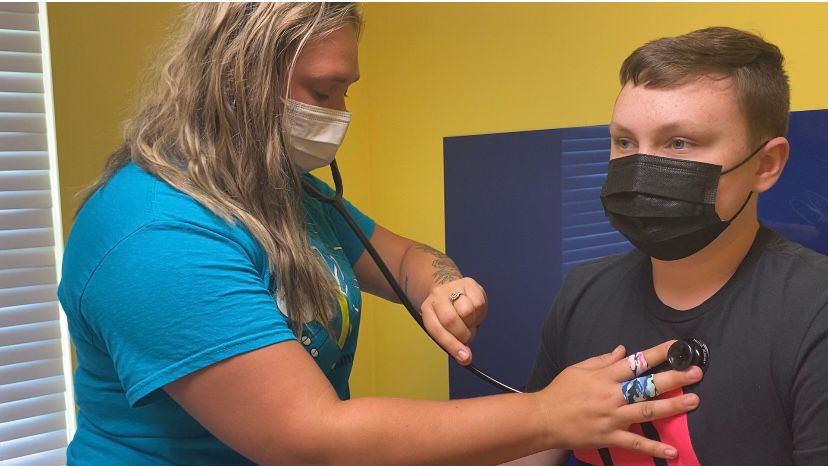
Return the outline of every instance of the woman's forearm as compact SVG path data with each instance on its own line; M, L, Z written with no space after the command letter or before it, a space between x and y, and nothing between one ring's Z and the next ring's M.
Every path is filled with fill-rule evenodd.
M415 306L419 307L434 287L462 278L462 274L452 259L438 250L422 243L412 243L406 251L400 264L398 275L401 286Z
M315 458L322 463L415 465L428 464L476 465L497 464L556 446L537 394L511 394L474 399L446 401L442 402L375 398L357 399L338 403L324 419L320 431L326 432L325 457Z

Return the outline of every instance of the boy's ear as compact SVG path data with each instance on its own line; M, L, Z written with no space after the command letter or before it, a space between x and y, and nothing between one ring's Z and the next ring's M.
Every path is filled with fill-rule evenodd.
M781 175L788 159L790 145L787 139L783 137L777 137L770 140L758 155L760 159L760 163L756 173L756 180L752 189L757 193L761 193L766 191L773 187Z

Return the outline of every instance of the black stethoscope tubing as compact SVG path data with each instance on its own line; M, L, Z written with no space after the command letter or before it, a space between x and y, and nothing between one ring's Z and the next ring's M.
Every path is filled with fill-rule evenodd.
M326 195L310 184L306 180L302 180L303 189L308 195L334 206L366 249L395 293L410 315L430 338L437 343L435 339L426 331L421 315L416 310L413 304L402 289L397 281L391 273L379 254L361 229L347 210L343 200L343 187L340 173L335 159L330 165L335 187L335 194L331 196ZM490 376L472 364L468 364L465 368L481 379L505 392L521 393L520 391Z

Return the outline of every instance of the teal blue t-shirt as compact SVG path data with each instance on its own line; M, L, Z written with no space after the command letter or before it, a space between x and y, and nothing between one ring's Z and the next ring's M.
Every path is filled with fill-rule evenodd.
M274 299L276 278L271 276L265 251L241 223L229 224L193 199L131 163L120 170L90 198L77 217L66 246L58 295L68 319L70 333L76 348L75 396L79 407L77 432L68 449L69 465L115 465L184 464L217 465L248 464L250 462L215 438L161 389L173 381L225 359L297 337L290 330L288 320ZM348 381L356 348L360 319L361 293L352 268L365 249L333 207L311 198L305 198L310 243L320 252L340 285L341 297L337 317L332 321L333 337L317 322L305 325L299 340L313 357L343 400L349 397ZM369 238L374 231L374 222L348 203L348 209ZM304 177L324 192L332 192L327 185L310 175Z

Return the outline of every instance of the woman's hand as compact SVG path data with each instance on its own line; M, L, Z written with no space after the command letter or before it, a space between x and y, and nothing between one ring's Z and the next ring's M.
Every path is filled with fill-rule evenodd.
M421 313L426 330L434 339L441 346L462 365L469 365L472 361L472 354L468 344L474 337L478 327L486 316L488 303L485 291L474 279L466 277L433 286L421 306Z
M618 447L640 451L656 457L671 458L677 454L674 448L628 431L630 425L678 414L694 409L700 403L696 394L688 394L668 399L626 404L621 388L621 383L634 378L628 362L623 359L625 348L619 347L611 353L589 359L565 369L543 390L537 393L549 421L548 428L554 443L570 449L588 449L606 447ZM669 371L652 375L658 393L663 393L700 381L703 372L695 366L683 372ZM666 360L671 341L642 352L651 367L655 367Z
M459 269L450 257L434 248L397 235L377 224L370 241L382 257L405 293L416 308L417 304L426 330L434 340L462 365L469 365L472 360L471 351L467 345L475 336L477 329L486 314L487 300L484 290L474 279L463 278ZM353 267L362 290L395 302L400 302L395 293L366 251Z

